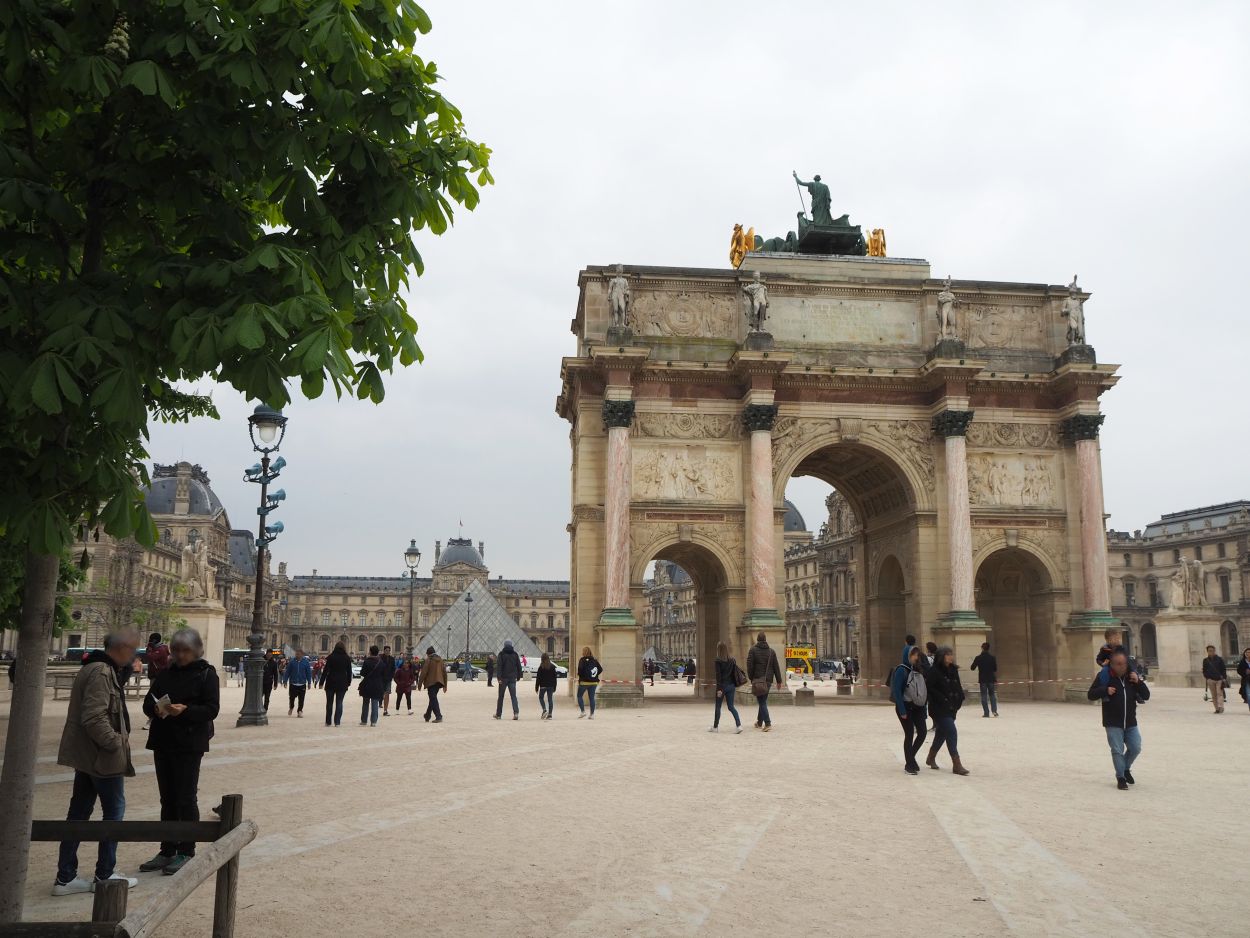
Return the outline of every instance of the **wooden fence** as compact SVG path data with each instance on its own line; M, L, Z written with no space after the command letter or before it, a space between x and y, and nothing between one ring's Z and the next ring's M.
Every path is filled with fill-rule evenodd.
M96 886L90 923L34 922L0 925L0 938L147 938L199 886L216 873L212 937L232 938L234 931L240 851L257 836L256 822L242 818L242 796L236 794L223 797L218 821L180 822L158 821L33 821L30 840L96 842L107 840L133 842L191 841L206 845L172 877L162 877L163 888L144 907L128 912L128 886L124 880L112 880Z

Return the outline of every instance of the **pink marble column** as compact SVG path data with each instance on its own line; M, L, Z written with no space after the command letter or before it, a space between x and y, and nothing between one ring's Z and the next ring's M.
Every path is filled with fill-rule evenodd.
M946 410L934 419L934 431L945 438L945 460L947 491L947 513L950 578L951 611L975 611L969 492L965 434L974 412Z
M777 413L777 406L768 404L753 404L745 406L743 415L744 427L750 435L750 499L748 509L748 534L750 542L751 570L751 609L775 609L777 605L776 594L776 564L773 507L772 451L771 440L772 427Z
M1111 611L1107 567L1103 496L1097 437L1104 415L1076 415L1064 422L1064 433L1074 440L1080 498L1080 526L1085 611Z
M605 498L605 609L622 609L629 607L630 523L631 474L632 468L629 433L634 411L634 401L605 400L603 406L603 419L608 432Z

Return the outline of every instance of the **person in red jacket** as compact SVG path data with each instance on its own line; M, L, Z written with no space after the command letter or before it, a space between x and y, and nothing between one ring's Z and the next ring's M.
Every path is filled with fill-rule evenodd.
M394 676L395 696L395 704L397 714L401 702L406 700L408 714L412 715L413 711L412 704L412 690L416 680L416 673L413 667L411 657L405 657L402 663L396 670Z
M157 675L170 666L171 654L169 646L162 641L162 635L158 632L153 632L149 637L146 648L147 672L150 684L155 679Z

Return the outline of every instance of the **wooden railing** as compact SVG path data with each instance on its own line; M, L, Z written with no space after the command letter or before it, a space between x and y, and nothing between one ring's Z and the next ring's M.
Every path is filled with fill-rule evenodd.
M190 841L207 844L172 877L161 879L169 884L143 907L128 912L128 887L125 880L112 880L96 885L90 923L26 922L0 926L0 938L24 938L36 936L59 938L143 938L152 934L195 889L216 873L212 938L233 938L236 910L239 852L257 836L256 822L242 819L242 797L238 794L223 796L219 821L181 822L157 821L33 821L31 841L128 842Z

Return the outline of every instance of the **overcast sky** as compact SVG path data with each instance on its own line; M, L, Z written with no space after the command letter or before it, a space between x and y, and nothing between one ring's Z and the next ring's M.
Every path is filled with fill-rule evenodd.
M476 3L430 0L434 29L419 49L445 76L444 92L463 110L471 136L492 146L496 186L442 238L420 235L427 270L410 295L426 362L391 377L382 406L327 397L288 408L285 532L273 549L297 573L398 575L409 538L416 538L430 566L433 541L458 534L485 540L492 575L562 579L568 577L569 427L554 414L561 356L572 354L577 272L590 263L725 266L729 232L738 221L767 236L784 234L799 206L790 172L821 173L832 192L833 212L887 232L890 255L927 258L935 276L1066 284L1075 271L1093 296L1086 306L1088 335L1101 361L1121 363L1122 384L1104 396L1103 462L1110 526L1139 528L1162 513L1249 496L1245 414L1247 220L1250 155L1250 5L1243 3L644 3ZM253 525L256 491L240 475L254 460L244 425L249 406L227 389L215 390L223 421L154 429L150 453L161 463L183 458L204 464L236 527ZM825 486L808 480L790 486L811 528L820 524Z

